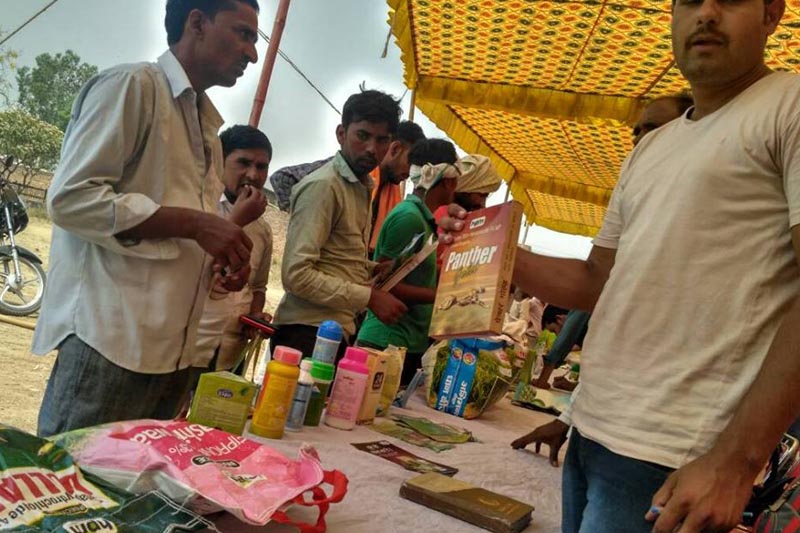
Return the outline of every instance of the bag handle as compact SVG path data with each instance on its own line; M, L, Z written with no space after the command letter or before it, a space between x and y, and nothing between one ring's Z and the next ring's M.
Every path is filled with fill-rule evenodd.
M288 503L309 507L319 507L319 513L316 524L312 525L304 522L297 522L289 518L285 511L276 511L271 518L278 523L298 527L301 533L324 533L327 529L325 518L331 504L341 502L346 495L349 481L345 474L337 470L323 472L323 479L320 484L306 491L312 493L312 500L305 499L305 493L299 495ZM330 496L321 488L323 484L332 485L332 490Z

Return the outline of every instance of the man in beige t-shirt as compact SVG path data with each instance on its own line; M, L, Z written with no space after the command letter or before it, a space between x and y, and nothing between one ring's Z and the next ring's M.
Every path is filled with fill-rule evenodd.
M800 76L772 72L763 64L766 39L774 32L785 9L784 0L699 1L677 0L673 7L672 35L677 64L692 86L696 105L683 117L645 136L624 164L603 225L587 261L557 260L520 252L514 282L525 291L562 306L594 311L583 352L580 390L575 398L572 415L575 428L565 462L562 530L570 532L674 532L728 531L740 521L754 480L791 421L800 413L800 353L800 271L797 261L800 238Z

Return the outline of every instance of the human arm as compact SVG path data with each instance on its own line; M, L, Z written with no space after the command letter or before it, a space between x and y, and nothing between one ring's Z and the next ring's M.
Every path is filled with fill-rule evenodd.
M48 213L56 225L84 239L122 255L153 259L170 259L178 255L177 238L195 239L204 247L211 246L217 257L224 255L226 263L247 254L246 244L239 229L215 216L191 209L161 206L152 196L163 176L125 175L125 168L140 158L153 123L156 89L153 74L146 70L132 71L117 70L104 73L94 78L82 89L73 106L72 117L62 149L61 160L47 194Z
M662 508L657 520L654 514L648 513L648 520L655 520L654 532L671 532L682 521L681 533L691 533L703 531L728 531L740 521L743 510L749 499L754 481L780 440L781 436L800 413L800 397L797 393L797 385L800 380L800 306L800 294L784 315L764 362L754 382L740 403L733 417L709 452L674 472L653 498L653 505ZM796 254L800 257L800 227L796 226L792 230L792 238Z
M535 444L535 453L540 453L541 444L547 444L549 448L549 461L552 467L558 467L558 455L562 446L566 442L569 429L569 425L557 418L549 422L539 426L531 432L515 440L511 444L512 448L517 449L521 449L531 444Z

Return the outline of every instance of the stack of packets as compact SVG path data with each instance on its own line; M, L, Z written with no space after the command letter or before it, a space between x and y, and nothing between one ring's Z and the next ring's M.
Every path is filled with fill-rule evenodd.
M504 396L519 374L524 355L514 346L507 347L504 341L487 339L453 339L434 344L423 357L422 362L423 368L429 377L426 382L428 405L437 410L468 419L477 418Z
M403 415L394 415L390 419L377 421L372 425L372 429L378 432L417 446L424 447L438 453L444 451L452 449L458 444L469 442L477 442L471 432L465 429L446 424L439 424L424 418L420 418Z
M528 384L520 382L517 386L512 399L512 404L531 409L547 412L553 414L559 415L569 406L571 399L571 393L565 392L541 389Z

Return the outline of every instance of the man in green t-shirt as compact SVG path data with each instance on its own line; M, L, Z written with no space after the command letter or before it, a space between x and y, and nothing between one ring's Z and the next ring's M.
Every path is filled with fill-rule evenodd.
M410 177L415 187L414 193L395 207L386 218L379 233L374 256L378 262L396 259L417 234L424 234L425 242L435 231L436 227L432 213L441 206L453 203L457 183L458 171L454 165L458 157L452 143L442 139L430 139L417 142L409 153ZM407 385L419 367L422 356L429 344L428 334L437 284L436 257L433 253L390 292L408 306L408 312L395 324L385 324L370 311L358 334L357 345L383 350L390 345L408 348L401 378L401 385Z

